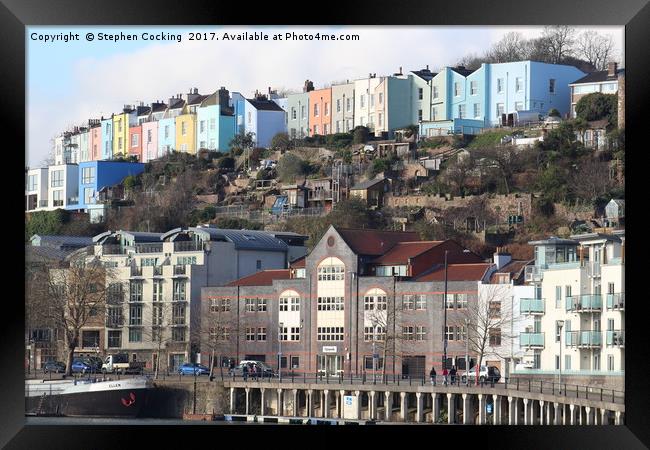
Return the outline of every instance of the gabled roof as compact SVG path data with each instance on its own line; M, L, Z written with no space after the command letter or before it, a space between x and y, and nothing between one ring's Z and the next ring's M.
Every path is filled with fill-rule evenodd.
M296 259L290 262L290 268L294 269L299 268L305 268L306 266L306 256L302 256L302 257Z
M624 69L618 69L615 75L611 76L609 75L607 70L594 72L590 73L583 77L569 84L571 85L580 84L595 83L611 81L616 81L619 73L624 73Z
M426 81L430 81L431 79L437 75L438 74L427 69L423 69L419 70L414 70L410 72Z
M137 114L138 116L147 115L151 112L151 107L149 106L138 106L137 109Z
M474 263L472 264L448 264L447 269L447 281L482 281L493 264L491 263ZM444 265L439 265L429 272L417 278L415 281L433 281L437 282L445 280L445 269Z
M208 95L198 95L198 96L194 98L190 101L189 100L188 105L193 105L200 104L206 99L210 96Z
M441 244L444 241L421 241L417 242L399 242L392 247L389 251L370 262L376 264L382 265L401 264L406 264L408 259L416 256Z
M384 254L399 242L410 242L419 240L419 235L415 232L387 231L366 229L340 229L333 227L339 234L350 248L358 255L377 256Z
M276 103L270 100L264 100L246 99L250 104L258 110L273 111L280 111L284 112L284 110Z
M174 101L169 103L168 109L175 109L182 108L185 104L185 100L181 98L177 98L172 100Z
M475 71L476 70L470 70L463 67L464 68L456 67L449 67L449 69L465 77L469 75Z
M367 180L359 183L350 188L350 190L364 190L381 183L385 182L387 180L384 178L374 178L376 179Z
M41 246L25 245L25 260L29 263L41 263L57 261L63 261L67 255L71 253L70 251L66 251L51 247Z
M276 270L264 270L251 275L246 276L227 284L226 286L270 286L273 284L273 280L282 280L290 278L290 269L278 269Z
M500 269L496 270L492 275L490 279L490 283L496 281L496 274L510 274L512 279L518 278L521 273L527 265L534 263L534 260L512 260L507 264Z
M157 104L152 106L151 111L153 113L165 111L167 109L167 105L163 103L161 104Z

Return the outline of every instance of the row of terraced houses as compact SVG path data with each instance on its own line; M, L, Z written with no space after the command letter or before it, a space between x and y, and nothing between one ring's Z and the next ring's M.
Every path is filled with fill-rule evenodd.
M174 368L190 360L227 368L244 359L261 360L287 373L357 374L378 372L423 377L433 367L441 374L445 339L447 343L447 365L465 369L467 356L472 367L478 359L476 348L468 345L469 334L476 333L478 316L467 312L478 305L488 307L491 325L482 363L499 367L506 376L529 375L555 377L558 371L581 382L622 387L625 356L624 231L577 235L567 239L552 238L533 242L535 258L529 261L513 260L507 252L499 251L487 261L453 241L422 241L416 233L330 228L307 255L304 236L291 233L217 229L208 226L175 229L165 233L107 232L93 238L79 253L114 270L105 314L99 314L83 329L78 354L127 352L134 359L147 361L148 367ZM56 356L43 350L39 362ZM41 330L32 330L35 336L52 335Z

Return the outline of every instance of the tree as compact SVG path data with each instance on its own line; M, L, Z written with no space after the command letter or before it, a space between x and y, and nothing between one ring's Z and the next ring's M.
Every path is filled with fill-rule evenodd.
M613 187L613 180L610 179L609 167L609 163L600 161L591 157L587 157L578 164L577 170L571 172L568 184L569 192L574 198L589 202L595 201L598 197L606 195Z
M202 316L201 335L201 342L211 354L210 362L210 377L212 377L215 363L218 363L221 371L223 367L221 361L221 357L229 348L233 340L235 340L239 332L237 328L237 322L232 319L230 298L218 298L212 300L208 313Z
M488 51L490 62L495 63L501 63L517 61L521 60L525 58L525 43L526 41L521 33L517 32L509 32L501 38L502 39L493 45L492 49Z
M575 38L576 30L570 26L564 25L556 25L554 26L546 26L543 32L543 36L548 49L548 53L550 57L550 62L554 64L562 63L565 58L571 56L574 52Z
M296 178L305 174L305 162L295 154L291 153L285 153L279 160L276 167L276 172L280 181L293 182Z
M612 56L614 48L614 43L611 36L604 36L593 30L589 30L582 33L577 40L577 54L591 64L598 70L605 70Z
M28 286L29 311L41 321L52 324L54 328L62 331L67 352L67 362L66 375L71 375L74 352L80 343L81 331L86 325L102 326L104 318L108 287L114 276L113 270L105 267L98 261L86 261L86 248L72 254L68 259L66 267L59 268L43 265L40 275L43 282Z
M275 134L271 141L270 146L271 148L282 151L286 151L289 147L291 142L288 133L284 132L279 133Z
M594 92L581 97L577 103L575 108L576 116L586 121L591 121L607 119L611 128L617 126L618 104L618 98L616 94L603 94L598 92Z
M555 108L551 108L548 112L548 116L551 117L561 117L561 115L559 111Z
M354 128L353 133L353 144L363 144L367 142L369 138L370 133L368 128L364 126L358 126Z
M474 158L470 155L461 157L457 156L451 163L451 165L446 168L444 172L444 179L448 181L452 185L454 189L453 193L456 195L463 195L466 193L467 185L467 181L475 167L475 163Z
M501 348L510 348L506 341L516 337L509 333L513 319L513 312L510 306L510 284L485 284L480 286L479 295L476 301L468 301L467 307L458 309L451 316L449 323L461 328L466 327L469 352L477 357L477 371L486 356L505 356L500 354ZM476 383L480 382L477 376Z
M233 137L233 138L229 143L232 152L238 151L239 153L243 152L246 158L245 161L245 166L247 170L250 166L249 156L251 150L255 144L255 133L251 132L244 132L242 131Z
M522 169L526 164L531 152L527 150L520 150L510 144L505 146L497 146L484 149L480 152L485 158L493 163L498 168L505 186L505 193L509 195L514 175Z
M378 294L370 295L364 299L364 305L368 299L372 309L364 310L364 322L368 321L372 324L371 333L371 342L374 341L375 345L375 352L382 355L383 366L382 369L382 380L385 380L389 357L395 364L397 358L402 352L402 344L404 337L401 326L401 308L399 308L393 291L385 296ZM366 333L367 334L364 328L364 338Z

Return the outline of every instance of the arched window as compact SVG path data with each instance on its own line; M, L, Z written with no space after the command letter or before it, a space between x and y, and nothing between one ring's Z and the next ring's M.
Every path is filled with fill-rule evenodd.
M340 281L345 279L345 264L339 259L335 257L328 257L323 260L318 266L317 273L318 271L318 281Z

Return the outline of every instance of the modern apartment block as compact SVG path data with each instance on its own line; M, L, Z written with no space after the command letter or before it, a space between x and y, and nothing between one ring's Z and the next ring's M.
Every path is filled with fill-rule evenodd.
M464 364L467 330L461 319L469 302L476 302L478 281L488 280L494 266L452 241L420 241L417 233L343 229L330 227L309 255L292 263L288 269L263 271L234 281L225 286L203 288L201 296L201 355L205 363L213 349L220 359L215 365L246 359L262 360L277 368L279 361L283 370L329 374L373 372L373 349L378 356L375 367L380 374L386 362L386 373L424 376L433 364L441 369L444 333L449 343L447 351L449 364ZM445 269L444 264L446 251L448 260L448 327L443 330ZM278 362L280 340L283 353Z
M526 268L526 277L535 287L535 299L531 305L530 313L534 319L533 328L522 335L521 345L534 350L534 369L542 373L558 373L560 368L564 374L596 379L606 376L623 377L625 365L625 316L624 231L616 231L610 235L593 233L573 236L569 239L552 238L529 243L535 246L535 265Z
M51 210L59 208L68 209L77 209L79 190L79 166L76 164L62 164L58 165L49 166L48 171L48 189L47 206L43 209Z
M297 235L291 236L292 245L265 232L244 230L224 230L204 227L171 230L166 233L144 233L124 231L106 232L94 237L91 258L98 260L112 271L110 282L105 326L98 330L85 328L84 332L102 332L102 352L126 352L153 365L158 353L168 355L160 368L174 368L188 360L199 339L200 292L202 287L221 285L264 269L281 269L287 267L290 247L304 245L304 238L297 243Z
M49 172L48 168L38 168L34 169L27 169L26 174L25 201L25 211L32 211L49 207L48 206L48 190L49 192L48 177Z

